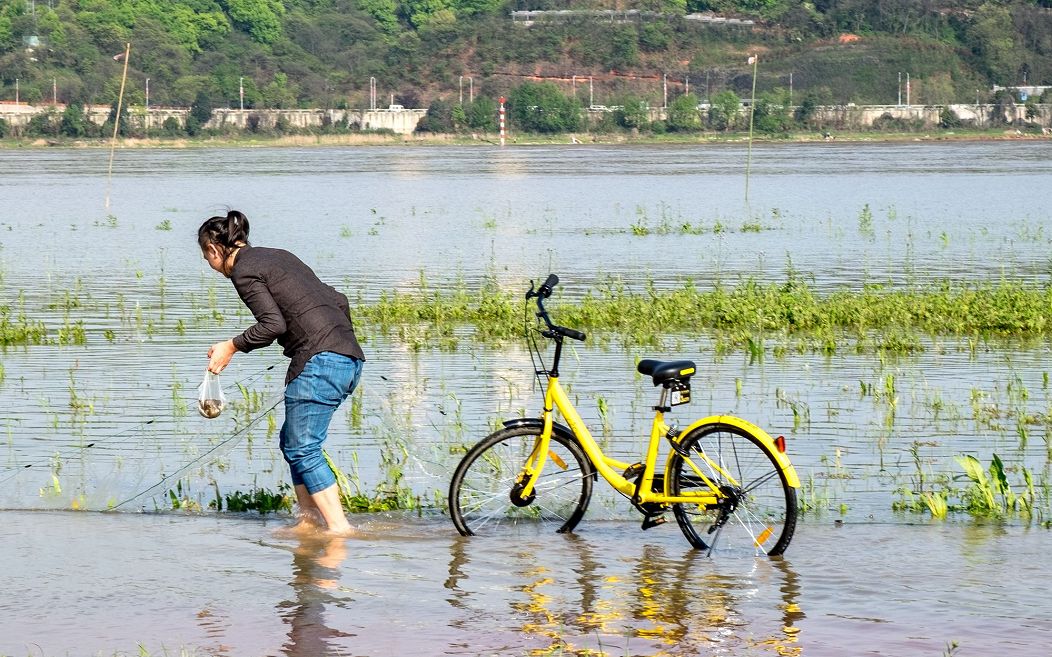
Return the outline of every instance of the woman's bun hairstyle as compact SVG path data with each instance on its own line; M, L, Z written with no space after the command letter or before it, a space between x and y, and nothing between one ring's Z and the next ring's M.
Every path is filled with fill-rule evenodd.
M199 246L203 250L210 244L214 244L227 251L236 248L239 243L248 244L250 226L247 218L242 212L235 210L229 210L225 216L213 216L206 220L199 229L198 234Z

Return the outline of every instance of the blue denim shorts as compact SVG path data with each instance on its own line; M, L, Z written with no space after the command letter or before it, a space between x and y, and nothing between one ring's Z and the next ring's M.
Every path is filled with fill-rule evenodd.
M363 363L355 358L330 352L322 352L311 357L300 374L287 385L285 391L285 419L280 432L280 448L290 468L293 485L305 485L308 492L312 494L336 484L335 476L322 454L322 444L326 438L331 419L337 408L353 391L359 382Z

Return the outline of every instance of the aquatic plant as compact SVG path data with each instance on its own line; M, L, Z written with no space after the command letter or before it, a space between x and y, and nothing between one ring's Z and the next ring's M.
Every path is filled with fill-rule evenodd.
M600 422L602 429L603 436L609 436L612 432L612 424L610 418L610 410L608 401L603 395L598 395L596 398Z
M962 513L977 517L1005 517L1014 516L1031 519L1039 509L1046 510L1049 502L1047 491L1043 500L1039 498L1031 472L1024 466L1015 467L1022 477L1022 483L1015 485L1022 489L1017 493L1008 479L1009 470L997 454L992 454L989 466L985 468L977 458L971 455L962 455L955 459L964 472L964 476L968 484L963 488L955 487L952 480L945 478L932 482L928 490L924 490L925 481L915 450L918 466L917 491L907 486L897 491L902 498L891 506L896 510L915 512L929 512L933 518L944 518L950 513Z
M295 499L291 492L291 488L286 482L280 482L276 491L259 487L255 487L248 491L237 491L221 497L218 484L214 484L216 497L209 504L209 508L219 512L225 510L229 512L248 512L253 511L263 514L275 512L292 512Z
M174 417L179 418L187 416L188 412L188 405L183 395L183 383L178 377L175 364L173 362L172 367L171 402L172 402L172 413Z
M659 290L648 284L640 293L609 285L551 307L562 324L600 333L614 333L627 344L653 344L674 332L709 330L724 347L758 348L757 336L774 336L794 340L796 349L834 354L847 343L859 351L871 350L894 354L913 353L924 349L921 335L957 336L964 340L1045 336L1052 333L1052 286L1036 286L1018 282L941 284L921 287L893 288L869 283L859 290L844 289L821 295L801 278L793 277L781 284L744 281L731 288L720 284L704 291L688 281L678 288ZM456 326L474 326L473 339L496 340L519 337L523 315L519 292L506 292L489 282L477 292L460 287L445 291L423 287L417 292L385 292L375 303L358 305L355 316L387 333L396 332L420 348L435 344L456 345Z
M1024 491L1020 494L1015 493L1008 481L1004 465L997 454L993 454L989 469L989 477L979 461L974 456L964 455L956 459L964 470L971 483L961 496L967 512L974 515L1006 515L1014 513L1029 516L1033 508L1034 496L1034 486L1031 474L1027 468L1021 467L1024 483Z
M363 493L357 471L357 455L352 456L354 464L353 477L349 478L327 453L323 451L326 461L336 477L342 506L348 513L363 513L398 510L418 509L422 506L420 501L409 489L400 487L396 481L378 487L372 496Z
M867 237L873 237L874 233L873 220L873 214L868 204L866 204L863 208L858 217L859 231L861 234Z
M202 510L202 506L199 499L191 498L190 487L188 483L184 489L183 481L179 479L175 488L168 490L168 496L171 510L179 510L193 512L198 512Z
M29 321L23 311L13 316L10 306L0 306L0 347L20 345L38 345L47 343L47 329L42 321Z

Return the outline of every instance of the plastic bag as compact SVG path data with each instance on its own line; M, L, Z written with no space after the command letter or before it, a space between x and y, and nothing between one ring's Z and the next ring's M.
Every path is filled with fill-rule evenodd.
M206 370L205 376L199 388L198 403L198 408L199 412L203 417L211 419L219 416L225 405L225 398L220 383L218 375Z

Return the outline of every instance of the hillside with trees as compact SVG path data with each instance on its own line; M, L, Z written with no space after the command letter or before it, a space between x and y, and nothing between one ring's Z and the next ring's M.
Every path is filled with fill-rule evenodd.
M902 92L901 75L909 74L913 104L990 101L992 85L1052 85L1052 0L649 0L625 1L501 0L0 0L0 100L39 103L111 104L118 93L122 63L113 58L132 43L127 101L145 104L148 77L151 105L268 108L315 107L368 107L372 102L425 108L438 102L439 113L466 126L492 117L495 97L506 94L521 105L532 95L557 92L577 105L621 106L622 121L633 122L633 107L669 103L671 124L679 120L672 106L682 96L717 105L721 94L749 95L752 77L747 55L760 55L758 90L797 106L806 103L894 104ZM511 11L567 9L616 10L621 14L576 14L525 21L513 20ZM726 22L692 20L687 15L702 12L741 20Z

